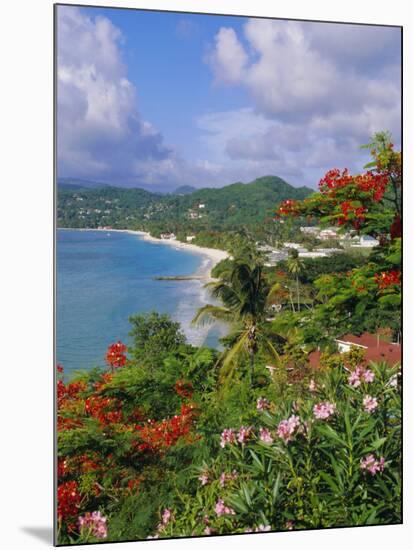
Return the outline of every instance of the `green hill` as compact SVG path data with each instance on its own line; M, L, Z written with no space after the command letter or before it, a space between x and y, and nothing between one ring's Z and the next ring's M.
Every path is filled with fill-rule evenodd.
M260 232L264 223L272 223L275 208L284 199L303 199L314 191L306 187L295 188L277 176L265 176L246 184L236 183L220 188L205 188L193 191L189 194L175 194L163 195L136 188L128 189L108 186L99 188L73 188L58 187L58 226L80 228L106 226L145 230L156 236L163 232L173 232L182 238L190 234L205 234L216 235L247 228L255 234Z

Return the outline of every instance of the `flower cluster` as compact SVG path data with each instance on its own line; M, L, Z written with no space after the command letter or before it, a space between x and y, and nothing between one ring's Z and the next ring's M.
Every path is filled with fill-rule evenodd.
M94 537L102 539L107 537L107 520L99 511L95 511L91 513L87 511L85 515L78 518L78 525L80 531L86 530L90 532Z
M366 395L363 400L363 404L365 412L371 413L375 411L378 406L378 402L376 397L371 397L370 395Z
M235 469L231 472L233 473L228 473L222 472L219 479L219 484L220 482L221 487L224 487L227 482L230 481L237 479L238 475L238 473Z
M119 341L109 346L106 355L106 360L109 365L112 369L115 368L122 367L127 363L127 358L125 354L127 350L127 346L120 341Z
M195 413L193 405L183 405L181 407L180 415L175 415L169 419L165 419L159 422L148 420L146 424L142 426L135 426L139 436L139 442L136 448L140 451L146 451L162 453L168 448L176 444L179 439L184 438L188 443L192 441L191 436L191 430Z
M393 285L400 285L400 270L392 270L390 271L385 271L375 274L375 281L380 291L384 290Z
M235 515L235 511L231 508L225 505L224 501L223 501L220 497L215 505L215 512L218 517L225 515Z
M267 399L263 397L259 397L257 400L256 409L260 411L269 410L271 405L270 403Z
M341 171L338 169L332 169L320 180L319 185L320 192L334 197L339 189L348 188L350 185L356 191L367 194L369 198L375 202L380 202L386 190L389 180L388 172L380 173L375 173L368 171L363 174L353 176L349 174L348 169Z
M227 444L232 444L236 442L236 434L234 430L230 428L225 428L227 429L224 429L221 435L220 445L223 449Z
M345 187L351 183L353 179L347 168L342 171L338 169L332 169L327 172L324 177L320 179L319 184L319 188L320 192L325 193L339 189Z
M82 498L79 489L78 483L75 481L70 481L62 483L58 486L57 497L57 512L59 520L63 520L69 517L77 515Z
M370 454L360 460L360 469L367 471L372 475L374 475L378 472L383 472L385 464L385 460L382 456L379 460L372 454Z
M232 444L237 441L242 444L246 442L247 440L251 438L252 434L252 427L241 426L236 434L236 431L230 428L225 428L221 434L220 445L223 449L227 444Z
M323 419L323 420L328 418L334 414L336 410L336 406L334 403L326 402L322 402L315 405L314 405L313 409L314 417L317 419Z
M356 388L360 386L362 382L370 383L374 381L375 376L374 372L364 366L360 365L355 368L350 374L348 378L348 382L350 386Z
M294 200L290 199L284 201L282 201L279 206L277 212L278 216L284 216L297 215L299 212L298 206L298 202Z
M363 174L355 176L354 180L356 185L360 191L364 192L369 194L374 202L380 202L383 197L389 182L389 176L387 172L383 173L378 173L376 174L370 171Z
M237 436L237 439L239 443L244 444L251 437L252 433L252 427L248 427L242 426L239 429Z
M162 513L161 518L161 523L158 524L157 528L158 532L164 530L165 528L171 520L172 518L172 512L169 508L165 508Z
M259 433L259 437L260 441L264 443L269 444L273 443L273 438L270 431L266 428L260 428Z
M287 419L282 421L278 424L277 431L277 435L287 443L291 441L292 437L298 428L300 424L300 418L296 415L292 415Z
M359 229L362 223L365 219L365 214L367 210L364 206L360 205L359 201L343 201L340 206L341 214L337 220L338 225L343 225L350 220L355 229Z
M89 416L98 420L103 425L118 423L122 420L122 411L120 408L120 404L117 399L96 395L92 395L85 400L85 413Z
M57 408L60 409L69 401L77 398L81 392L84 392L87 388L87 384L81 381L73 382L65 384L61 377L57 381ZM58 364L57 369L59 375L63 375L63 368Z

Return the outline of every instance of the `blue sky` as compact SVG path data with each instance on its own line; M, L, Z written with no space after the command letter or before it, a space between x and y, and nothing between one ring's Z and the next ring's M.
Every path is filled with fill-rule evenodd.
M154 185L172 189L179 185L220 186L236 181L248 181L266 174L279 175L294 185L316 186L321 176L332 166L360 170L366 159L357 146L367 141L372 132L384 129L390 130L396 143L400 140L400 29L392 28L250 19L244 18L112 9L59 6L58 14L58 175L91 179L129 186Z

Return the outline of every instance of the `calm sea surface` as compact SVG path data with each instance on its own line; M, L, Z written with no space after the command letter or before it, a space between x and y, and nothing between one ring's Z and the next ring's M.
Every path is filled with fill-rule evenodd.
M104 356L108 345L120 339L128 344L129 316L141 312L157 311L170 314L173 319L180 322L189 342L198 345L218 346L218 338L222 331L219 327L193 328L190 323L197 309L209 301L207 292L199 281L155 281L154 276L191 275L208 260L203 256L166 245L145 241L134 235L116 232L67 230L58 230L57 237L57 361L63 365L68 375L75 370L104 364Z

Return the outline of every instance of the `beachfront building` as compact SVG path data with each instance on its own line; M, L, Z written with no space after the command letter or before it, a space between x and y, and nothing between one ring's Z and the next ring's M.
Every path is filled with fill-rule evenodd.
M186 237L186 241L190 243L191 242L197 237L194 235L190 235Z
M166 240L176 240L176 235L173 233L162 233L160 236L161 239Z
M337 231L331 228L327 228L320 231L319 236L320 239L322 240L337 239L338 237L339 236Z
M313 236L317 237L319 234L321 230L321 228L317 226L301 226L300 229L300 231L306 235Z

